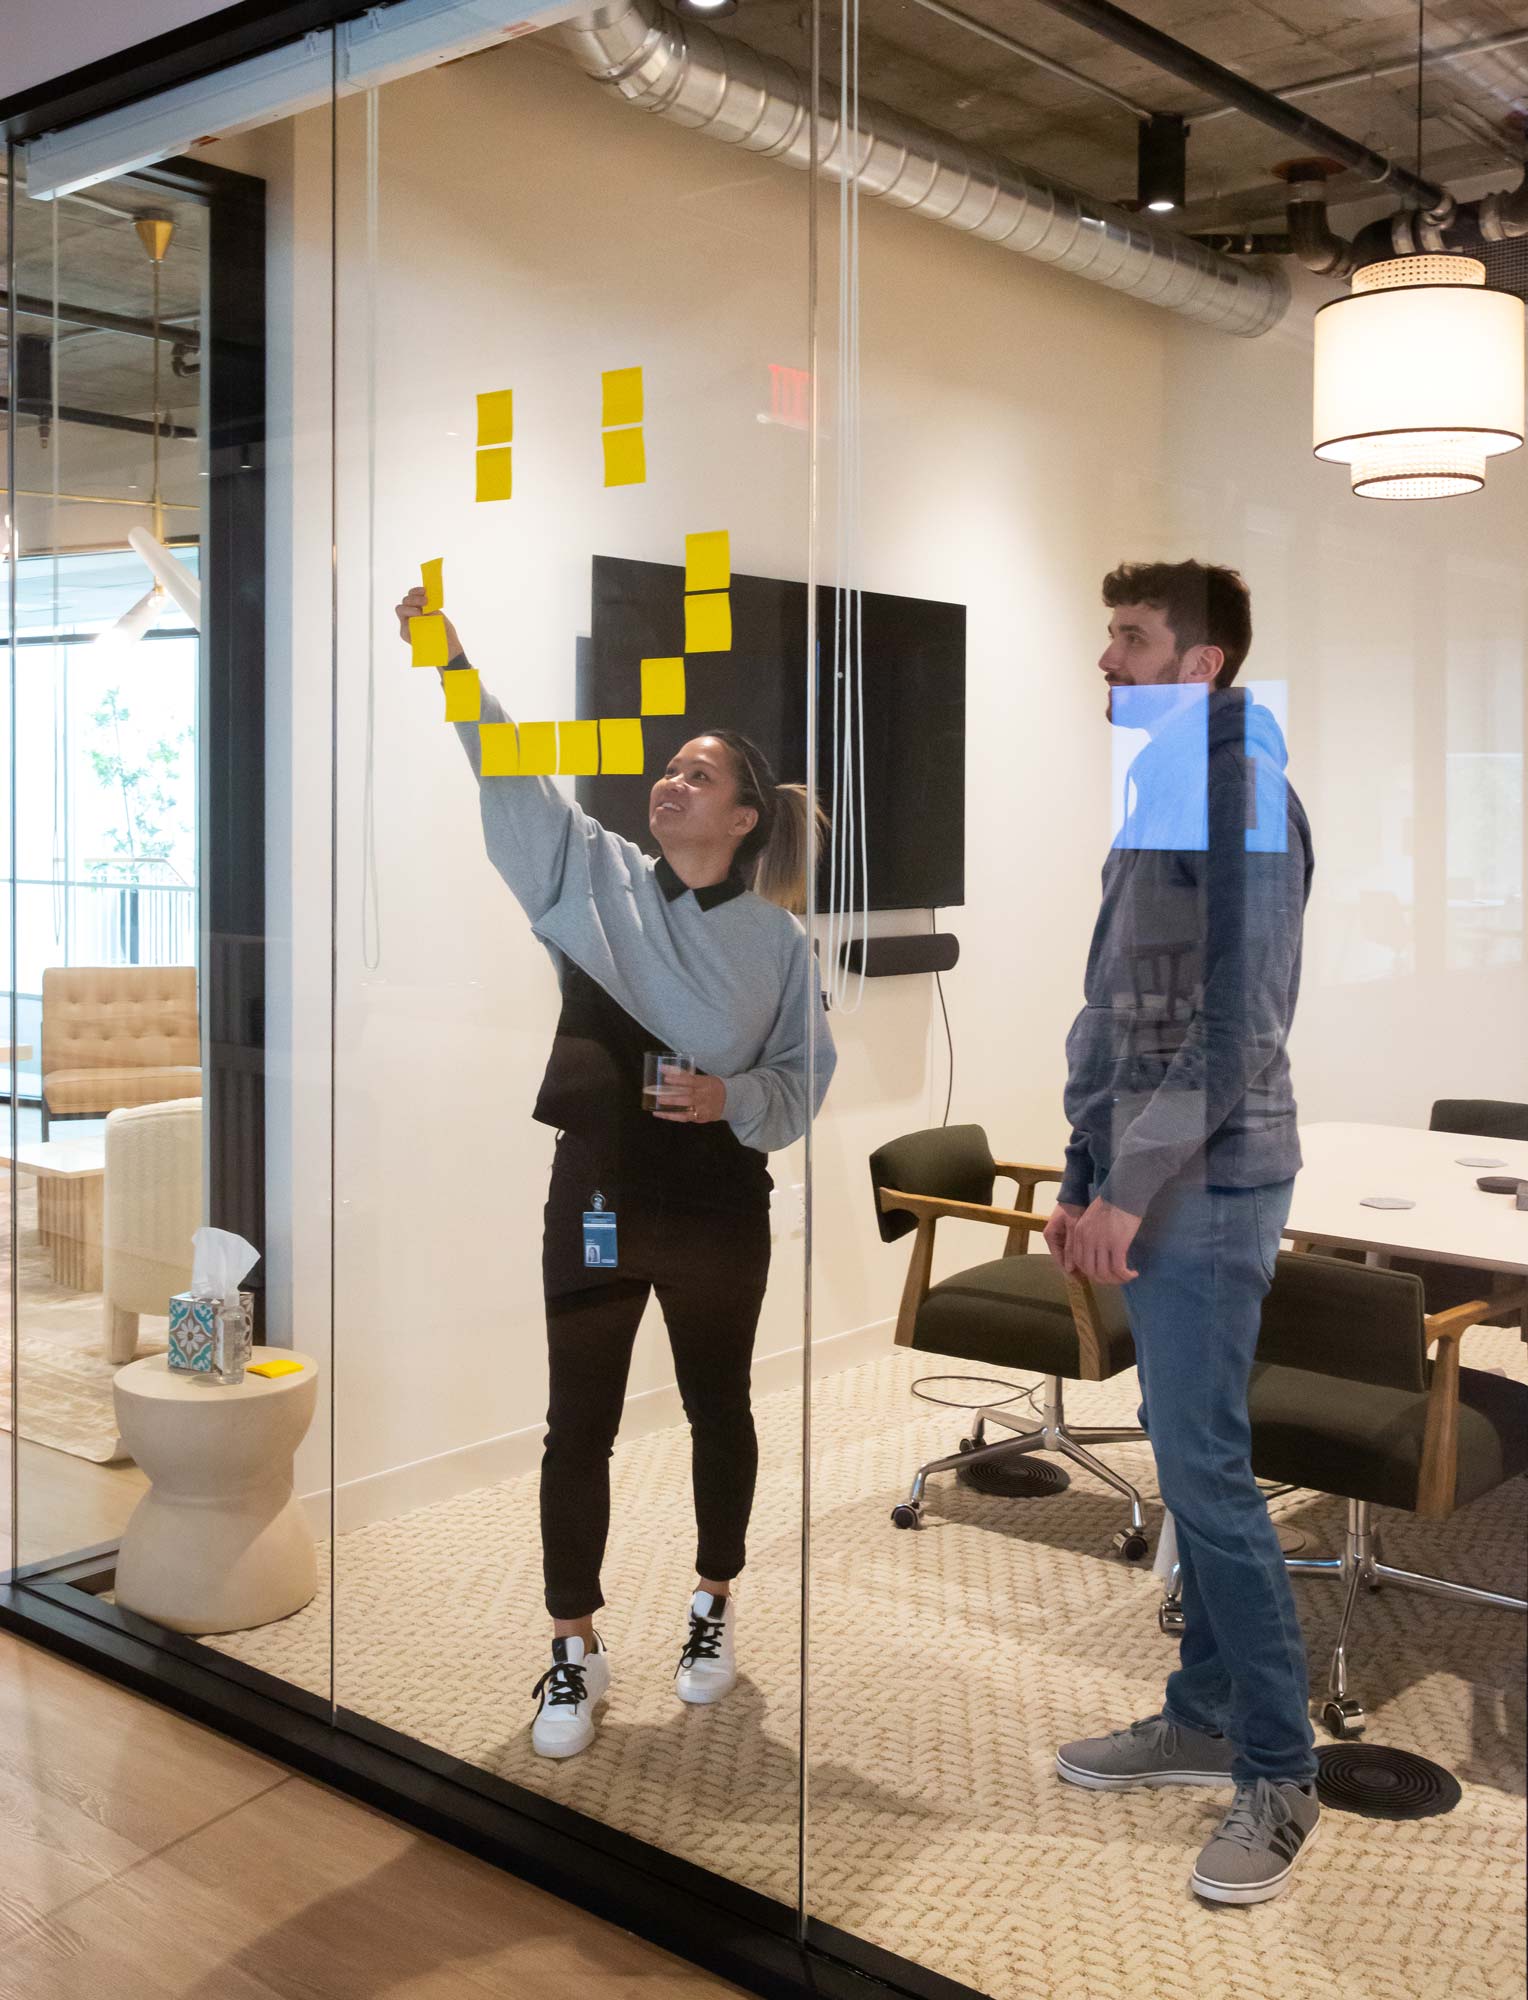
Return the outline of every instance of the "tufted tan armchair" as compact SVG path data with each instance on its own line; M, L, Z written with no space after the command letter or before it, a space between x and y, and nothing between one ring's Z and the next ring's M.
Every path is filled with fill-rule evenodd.
M175 967L77 967L44 969L42 985L41 1068L42 1139L48 1139L51 1119L103 1117L115 1109L201 1095L196 969Z

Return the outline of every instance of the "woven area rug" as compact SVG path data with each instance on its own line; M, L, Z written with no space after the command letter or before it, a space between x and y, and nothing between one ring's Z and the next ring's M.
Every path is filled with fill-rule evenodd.
M36 1238L35 1181L23 1183L19 1216L20 1248L19 1419L22 1438L102 1465L128 1459L116 1429L112 1385L117 1369L103 1357L101 1296L70 1291L53 1280L49 1254ZM0 1294L8 1294L10 1253L9 1170L0 1170ZM143 1318L137 1356L166 1350L167 1319ZM0 1339L0 1432L10 1431L10 1343Z
M899 1353L823 1379L814 1398L808 1892L814 1914L1001 2000L1522 2000L1525 1745L1522 1619L1387 1589L1363 1600L1353 1641L1352 1677L1369 1713L1368 1740L1424 1753L1456 1773L1465 1797L1451 1816L1398 1825L1331 1812L1290 1896L1253 1910L1208 1909L1186 1887L1190 1862L1224 1807L1224 1794L1190 1791L1097 1796L1058 1783L1051 1764L1056 1743L1155 1712L1175 1648L1156 1628L1157 1583L1110 1555L1121 1504L1082 1473L1060 1497L1028 1502L985 1497L936 1479L922 1531L898 1534L888 1517L918 1462L951 1449L962 1422L910 1398L911 1377L938 1364ZM530 1754L531 1687L545 1660L534 1478L505 1482L345 1536L338 1550L336 1695L340 1703L788 1903L795 1893L797 1790L800 1399L787 1393L760 1401L763 1472L739 1610L744 1680L719 1708L688 1711L671 1694L693 1554L686 1432L666 1432L617 1447L605 1633L615 1680L595 1747L563 1765ZM1385 1516L1388 1560L1522 1595L1526 1486L1519 1480L1439 1526ZM327 1694L328 1577L318 1599L291 1620L207 1643L273 1673ZM1299 1580L1295 1588L1319 1687L1339 1608L1334 1584ZM1274 1504L1316 1555L1339 1547L1341 1504L1297 1493ZM1075 1391L1075 1423L1131 1421L1134 1377ZM1469 1338L1468 1361L1525 1376L1518 1335L1482 1329ZM1146 1447L1124 1444L1106 1453L1155 1499Z

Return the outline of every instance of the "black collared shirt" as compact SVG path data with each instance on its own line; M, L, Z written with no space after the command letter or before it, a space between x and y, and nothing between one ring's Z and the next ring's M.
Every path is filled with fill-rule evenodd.
M642 1108L645 1054L662 1045L581 968L565 958L559 960L562 1010L533 1116L573 1140L581 1171L596 1177L611 1204L660 1199L667 1205L693 1209L753 1207L767 1203L772 1184L764 1154L741 1144L725 1120L692 1126L661 1120ZM744 894L747 884L735 873L719 883L691 890L661 857L654 874L667 902L691 893L704 912Z
M655 878L666 900L671 903L687 893L691 893L702 911L709 911L745 893L747 885L736 869L720 883L689 889L664 857L660 856L655 865Z

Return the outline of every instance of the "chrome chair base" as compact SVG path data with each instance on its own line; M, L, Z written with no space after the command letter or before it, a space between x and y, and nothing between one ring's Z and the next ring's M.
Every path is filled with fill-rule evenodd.
M1006 1409L987 1407L976 1410L971 1432L957 1453L924 1464L914 1477L908 1499L892 1509L892 1521L898 1528L913 1529L920 1527L926 1483L932 1474L987 1463L999 1463L1042 1450L1062 1456L1116 1490L1130 1505L1130 1525L1113 1536L1113 1548L1127 1562L1143 1562L1148 1552L1143 1510L1137 1489L1088 1449L1088 1445L1141 1440L1146 1435L1139 1427L1066 1427L1064 1416L1064 1384L1062 1378L1046 1378L1040 1424L1025 1430L1024 1420ZM991 1443L985 1441L988 1423L1016 1432L1016 1436Z
M1379 1533L1373 1524L1371 1503L1349 1500L1344 1548L1340 1556L1329 1558L1285 1557L1285 1568L1289 1574L1325 1577L1345 1584L1344 1604L1329 1668L1327 1694L1321 1710L1323 1724L1333 1736L1346 1740L1360 1736L1366 1725L1365 1709L1350 1689L1348 1673L1348 1639L1362 1586L1374 1591L1390 1584L1459 1602L1528 1614L1528 1600L1392 1566L1383 1561ZM1158 1615L1159 1627L1169 1634L1184 1630L1177 1566L1173 1566Z

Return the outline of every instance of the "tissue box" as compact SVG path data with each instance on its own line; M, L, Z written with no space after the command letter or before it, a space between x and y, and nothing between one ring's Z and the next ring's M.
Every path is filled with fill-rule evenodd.
M252 1293L240 1291L238 1308L228 1308L215 1300L199 1299L188 1293L172 1295L169 1302L169 1334L168 1365L171 1370L196 1374L221 1383L241 1381L252 1350Z

